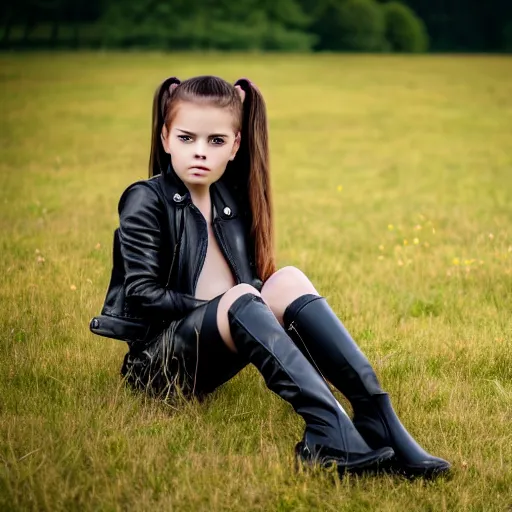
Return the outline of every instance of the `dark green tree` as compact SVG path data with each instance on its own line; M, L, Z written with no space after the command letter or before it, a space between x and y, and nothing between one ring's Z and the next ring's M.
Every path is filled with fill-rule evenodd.
M361 46L361 35L344 41L340 29L340 10L349 0L92 0L3 0L0 4L0 46L5 49L64 47L97 47L102 40L104 46L127 47L151 47L167 49L214 48L243 50L248 49L307 50L313 47L319 50L342 50L368 48L367 41ZM511 51L512 0L397 0L412 9L427 27L431 51L489 52ZM361 13L356 26L365 27L362 34L367 34L369 17ZM396 41L393 46L398 50L403 47ZM383 6L390 0L376 0Z
M502 33L502 42L503 48L505 51L512 52L512 18L504 27Z
M317 17L312 29L319 35L319 42L318 49L354 51L382 51L385 47L385 20L381 6L373 0L332 0L323 2L313 10Z
M268 49L309 51L317 38L305 30L310 22L298 3L294 0L282 0L277 4L268 0L246 0L235 2L227 0L194 0L194 9L190 9L190 2L183 0L107 0L106 8L100 22L103 28L105 46L138 47L154 47L170 49L212 49L263 50Z
M382 5L384 11L386 27L386 31L385 35L391 51L398 52L411 52L415 53L428 51L428 35L424 24L422 20L416 16L414 12L407 6L397 1L392 1Z

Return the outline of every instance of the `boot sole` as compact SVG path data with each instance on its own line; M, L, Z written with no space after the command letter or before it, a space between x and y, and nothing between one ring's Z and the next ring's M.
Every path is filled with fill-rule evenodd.
M361 475L371 473L376 473L385 472L392 462L395 455L392 448L382 448L371 452L370 453L371 456L351 462L342 465L338 464L338 473L342 476L346 473L357 475Z
M440 477L449 477L452 475L451 470L451 466L450 464L427 467L423 466L410 466L402 464L394 458L391 462L387 471L389 474L403 477L410 480L421 478L428 480L433 480Z
M323 469L331 470L335 467L341 479L346 474L360 475L367 474L373 474L387 471L391 462L394 457L394 452L392 448L382 448L358 457L351 461L343 462L335 458L326 458L321 461L306 459L299 454L296 455L296 469L298 469L298 465L301 464L309 468L320 467Z

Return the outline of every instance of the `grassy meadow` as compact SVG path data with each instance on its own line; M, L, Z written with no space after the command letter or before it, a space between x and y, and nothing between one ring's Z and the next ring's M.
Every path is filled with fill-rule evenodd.
M2 116L0 140L0 511L144 510L201 511L367 511L512 510L512 116L512 58L488 56L419 56L155 54L0 54L0 96ZM429 483L382 476L333 480L327 475L293 471L293 447L302 435L303 422L287 404L267 390L257 371L250 366L203 402L161 403L126 389L118 375L125 344L91 335L88 320L100 311L110 274L112 233L117 224L117 200L127 184L147 176L152 93L160 80L169 75L187 76L215 73L231 80L248 75L265 94L269 115L279 266L294 265L304 270L337 312L372 361L403 422L426 449L453 462L453 478Z

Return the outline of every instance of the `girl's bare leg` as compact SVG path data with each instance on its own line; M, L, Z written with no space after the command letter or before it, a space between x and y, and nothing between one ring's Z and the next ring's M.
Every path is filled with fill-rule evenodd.
M234 302L240 297L245 294L250 293L260 297L260 293L253 287L247 284L239 284L228 290L222 297L219 303L217 313L217 321L219 332L224 342L229 349L234 352L237 352L233 339L232 340L231 332L228 320L228 311Z
M302 271L295 267L287 266L274 273L265 283L262 289L261 294L262 298L268 305L280 323L283 324L283 318L284 312L289 304L302 295L309 294L319 295L312 283Z

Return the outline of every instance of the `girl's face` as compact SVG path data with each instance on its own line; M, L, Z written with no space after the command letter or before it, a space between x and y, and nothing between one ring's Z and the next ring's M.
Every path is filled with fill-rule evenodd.
M164 126L162 132L162 138L165 151L171 155L172 164L176 173L188 188L196 189L209 186L221 178L229 161L234 159L240 144L240 132L235 133L234 127L235 121L233 114L229 109L187 102L180 102L169 130Z

